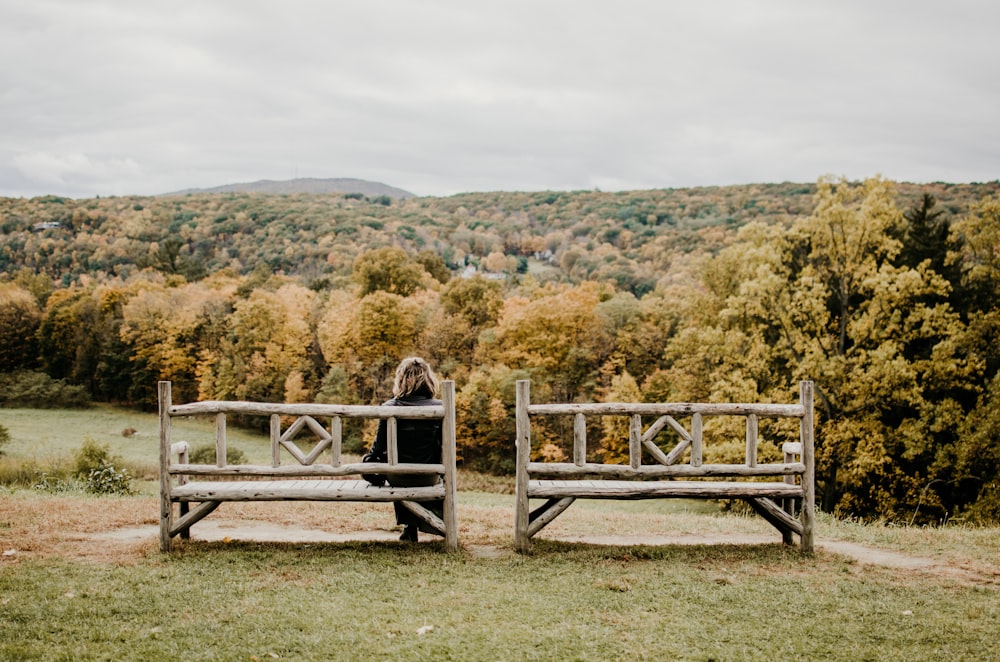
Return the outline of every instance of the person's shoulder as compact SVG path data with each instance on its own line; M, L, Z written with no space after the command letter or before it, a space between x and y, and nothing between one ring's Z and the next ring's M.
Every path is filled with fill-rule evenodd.
M394 398L385 404L408 406L432 406L441 405L442 401L438 399L429 398L422 395L416 396L404 396L400 398Z

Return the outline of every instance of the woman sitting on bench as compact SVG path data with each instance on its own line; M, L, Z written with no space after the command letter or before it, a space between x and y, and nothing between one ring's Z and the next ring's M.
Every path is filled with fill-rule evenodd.
M382 404L390 406L428 406L441 405L442 401L434 398L439 388L439 380L424 359L417 357L409 357L402 360L396 370L393 388L394 397ZM397 419L398 462L402 463L441 464L442 422L438 419ZM423 522L399 502L393 502L397 524L404 526L400 537L402 541L417 542L419 530L435 533L423 526ZM395 474L388 477L389 484L395 487L412 487L433 485L440 481L439 476L424 474ZM366 456L366 462L387 462L387 422L383 418L379 423L374 443ZM421 503L428 509L440 517L443 512L443 499Z

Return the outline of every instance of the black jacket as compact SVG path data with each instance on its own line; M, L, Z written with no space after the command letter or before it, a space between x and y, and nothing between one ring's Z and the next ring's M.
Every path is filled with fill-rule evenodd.
M441 419L411 419L397 418L397 439L398 459L400 463L436 464L441 463L442 425ZM390 406L440 406L442 401L417 394L412 394L401 398L394 398L382 404ZM375 441L370 453L381 461L387 461L387 422L384 418L379 423Z

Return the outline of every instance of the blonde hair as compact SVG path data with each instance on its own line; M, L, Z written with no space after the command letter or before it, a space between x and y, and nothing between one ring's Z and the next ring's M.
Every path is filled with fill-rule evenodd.
M399 398L422 391L426 391L429 398L438 392L439 384L438 379L427 362L419 357L407 357L400 362L396 370L393 388L393 396Z

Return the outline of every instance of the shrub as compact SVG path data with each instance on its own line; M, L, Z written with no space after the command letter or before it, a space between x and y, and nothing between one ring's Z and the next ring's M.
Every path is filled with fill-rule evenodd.
M85 387L69 384L62 380L53 379L43 372L22 371L0 375L0 406L11 407L52 408L69 408L86 407L89 403L89 398Z
M215 464L216 460L216 449L214 445L207 444L196 447L189 452L189 462L192 464ZM226 453L226 463L231 465L234 464L245 464L247 460L245 453L240 449L227 446Z
M111 455L108 445L100 444L90 437L85 437L82 447L74 452L74 476L85 482L86 490L91 493L98 494L104 494L127 495L132 493L131 474L127 469L119 468L123 463L122 459Z
M133 493L130 473L125 469L119 469L111 464L104 464L88 473L86 484L87 492L103 495L129 495Z
M6 444L10 442L11 436L8 429L0 423L0 455L4 454L3 453L3 448Z
M73 453L74 459L74 476L86 480L91 472L116 463L121 463L120 459L112 456L107 444L102 445L89 436L85 436L82 446Z

